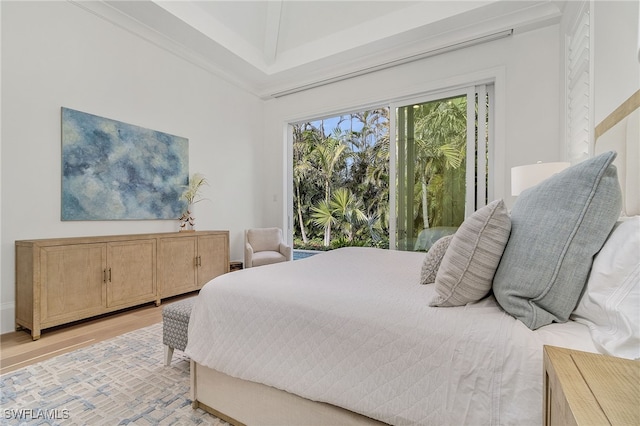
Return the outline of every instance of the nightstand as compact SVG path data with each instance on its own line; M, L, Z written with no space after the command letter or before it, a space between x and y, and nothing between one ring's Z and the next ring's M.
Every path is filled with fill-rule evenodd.
M640 361L636 361L551 346L544 346L544 385L543 392L544 426L562 425L640 425Z

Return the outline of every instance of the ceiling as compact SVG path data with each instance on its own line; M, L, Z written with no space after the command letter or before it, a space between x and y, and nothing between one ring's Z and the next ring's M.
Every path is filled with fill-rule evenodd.
M79 1L75 3L180 56L238 86L265 99L279 96L432 55L457 46L481 41L503 31L521 32L558 22L565 2L512 0L431 1L373 0L307 1L303 0L213 1L194 0L170 1L137 0L133 1L101 1Z

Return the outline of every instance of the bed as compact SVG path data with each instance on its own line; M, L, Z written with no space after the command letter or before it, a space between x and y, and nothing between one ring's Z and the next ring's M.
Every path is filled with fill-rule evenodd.
M296 261L238 271L220 276L204 286L195 302L191 316L187 352L191 359L191 398L194 404L234 424L312 425L389 424L399 425L464 424L536 425L542 423L542 346L553 345L634 358L640 357L638 266L640 141L640 91L618 110L616 118L600 128L597 151L589 170L579 165L550 179L549 186L525 192L508 213L501 202L491 203L487 213L461 228L448 242L432 271L437 282L425 285L426 254L363 248L345 248ZM594 183L578 207L570 205L565 208L575 210L579 225L568 230L567 243L549 242L563 232L542 207L535 218L535 206L557 201L547 197L556 187L561 193L576 175L581 183L592 178ZM626 262L623 272L607 273L612 259ZM536 220L537 234L526 233L529 220ZM534 294L525 294L542 283L544 289ZM583 230L590 214L593 227ZM570 295L563 280L573 284ZM524 240L529 248L520 250Z

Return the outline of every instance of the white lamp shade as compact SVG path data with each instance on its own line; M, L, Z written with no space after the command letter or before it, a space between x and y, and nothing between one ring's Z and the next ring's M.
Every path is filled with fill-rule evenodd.
M519 166L511 168L511 185L512 195L516 196L526 189L536 185L544 180L561 171L569 167L570 163L566 162L555 162L545 163L537 162L539 163L528 165Z

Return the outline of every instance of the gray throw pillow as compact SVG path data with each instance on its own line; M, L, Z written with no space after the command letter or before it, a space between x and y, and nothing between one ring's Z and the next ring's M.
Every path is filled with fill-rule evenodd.
M475 212L464 221L453 237L438 269L435 282L436 294L429 305L443 307L460 306L480 300L490 292L493 278L508 239L511 225L507 210L502 200L496 200Z
M448 248L453 235L449 235L439 239L431 246L424 259L421 271L421 277L420 284L429 284L435 282L436 275L442 260Z
M512 229L509 240L494 279L493 288L496 299L503 309L533 330L553 322L565 322L576 306L585 285L594 257L602 247L618 218L621 210L621 192L615 167L612 163L616 156L616 152L607 152L566 169L535 186L524 191L518 198L511 212Z

